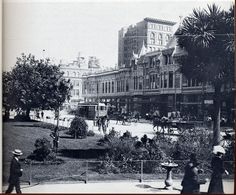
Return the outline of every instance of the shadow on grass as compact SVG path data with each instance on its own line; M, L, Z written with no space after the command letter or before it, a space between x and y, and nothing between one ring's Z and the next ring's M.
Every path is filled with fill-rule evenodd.
M75 139L75 138L69 135L61 135L63 136L59 136L59 138L66 139Z
M87 150L79 149L62 149L60 150L59 151L59 155L65 157L81 159L96 159L102 156L104 156L107 151L106 149L85 149Z
M9 119L7 120L3 120L4 124L6 122L14 122L12 123L17 122L22 122L26 123L33 122L40 122L42 121L32 120L27 120L23 121L14 119ZM20 126L20 125L19 124L19 126Z
M12 126L21 127L34 127L35 129L36 126L32 124L23 124L19 125L14 125Z

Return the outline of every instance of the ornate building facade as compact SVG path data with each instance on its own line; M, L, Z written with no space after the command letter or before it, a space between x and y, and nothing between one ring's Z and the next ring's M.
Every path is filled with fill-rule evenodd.
M72 108L76 108L79 102L83 102L84 98L82 96L82 78L83 74L95 72L100 70L99 60L94 56L90 56L87 61L86 58L79 53L76 59L76 60L73 61L69 63L66 63L61 61L59 65L62 72L64 72L64 76L66 79L70 79L71 85L72 83L73 88L71 91L71 97L69 101L66 106L68 107L68 106Z
M116 111L123 112L138 112L142 115L159 110L159 114L167 116L168 112L180 111L182 115L192 115L202 120L206 116L212 113L213 107L213 89L208 83L203 85L201 82L193 79L188 79L180 72L180 64L178 64L178 57L188 54L177 45L176 36L171 36L163 48L150 50L149 45L145 41L141 40L142 45L133 50L131 49L127 50L124 46L125 44L123 40L123 47L119 48L119 52L123 49L124 54L126 53L128 57L123 55L123 57L119 54L120 63L117 69L113 70L87 74L82 77L83 82L82 89L82 95L85 102L103 102L111 105L116 108ZM222 104L222 111L230 113L233 106L232 94L229 98L225 98ZM119 38L126 35L124 31L120 31Z
M118 44L118 66L121 67L129 67L130 65L130 60L133 56L133 52L138 53L142 47L143 43L146 46L148 51L152 51L159 50L163 49L169 41L173 32L173 26L177 23L173 22L164 20L149 18L145 18L140 22L135 25L131 25L127 28L123 28L119 31Z
M143 45L138 55L134 53L130 61L130 67L119 68L115 70L88 74L83 76L83 86L82 93L85 102L103 102L115 106L119 112L140 112L143 116L147 113L159 110L161 115L167 115L168 112L179 111L184 114L190 114L199 117L204 117L203 106L206 112L211 109L213 97L213 90L210 85L202 86L202 83L195 80L185 78L180 71L180 66L177 62L178 57L187 53L180 49L176 44L175 38L173 37L165 49L149 52L143 43Z

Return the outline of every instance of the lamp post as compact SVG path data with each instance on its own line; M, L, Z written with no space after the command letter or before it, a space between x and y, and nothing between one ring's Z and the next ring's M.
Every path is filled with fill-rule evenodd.
M174 87L174 110L177 111L176 108L177 95L176 92L177 94L176 89L176 71L178 70L174 70L174 80L175 78Z

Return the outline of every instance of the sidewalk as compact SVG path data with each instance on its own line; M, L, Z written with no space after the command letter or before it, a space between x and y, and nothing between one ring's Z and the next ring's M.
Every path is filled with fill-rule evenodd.
M33 184L30 186L22 185L22 193L141 193L170 194L180 194L181 186L181 180L174 180L174 190L164 190L164 181L152 181L148 182L146 181L141 183L132 181L115 181L107 182L109 181L101 182L90 182L86 184L84 183L67 183L45 184ZM224 190L226 194L233 194L234 190L234 180L224 180L223 184L224 186ZM207 192L209 181L207 184L201 185L200 192ZM7 186L3 186L3 190L4 192Z

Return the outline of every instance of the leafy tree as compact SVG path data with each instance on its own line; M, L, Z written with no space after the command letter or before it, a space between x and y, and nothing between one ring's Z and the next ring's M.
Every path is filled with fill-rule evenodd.
M3 72L3 106L5 110L5 116L4 114L5 120L9 119L9 113L11 106L12 102L11 104L11 97L12 87L13 89L11 74L8 72Z
M181 69L184 75L187 77L199 80L204 84L208 83L212 85L214 89L214 114L213 118L214 122L213 129L214 145L220 144L220 117L221 99L223 92L223 88L233 84L234 60L234 46L233 48L234 39L233 35L234 31L234 6L228 12L222 10L214 4L212 6L208 5L208 9L194 9L192 14L184 19L182 24L176 34L179 46L185 49L188 54L180 57L179 62L182 66Z
M83 138L87 137L88 129L88 125L85 120L81 117L77 117L77 115L72 121L70 125L70 131L69 129L71 136L72 134L74 138L79 138L79 137Z
M26 112L26 116L29 116L30 110L34 108L47 109L53 109L57 110L63 103L67 99L70 97L69 93L72 87L69 80L64 80L62 71L61 73L59 67L50 63L50 59L43 59L37 60L34 55L30 54L27 56L23 53L20 58L18 56L16 64L12 70L12 71L3 73L4 85L3 93L4 99L4 106L12 108L16 108Z

